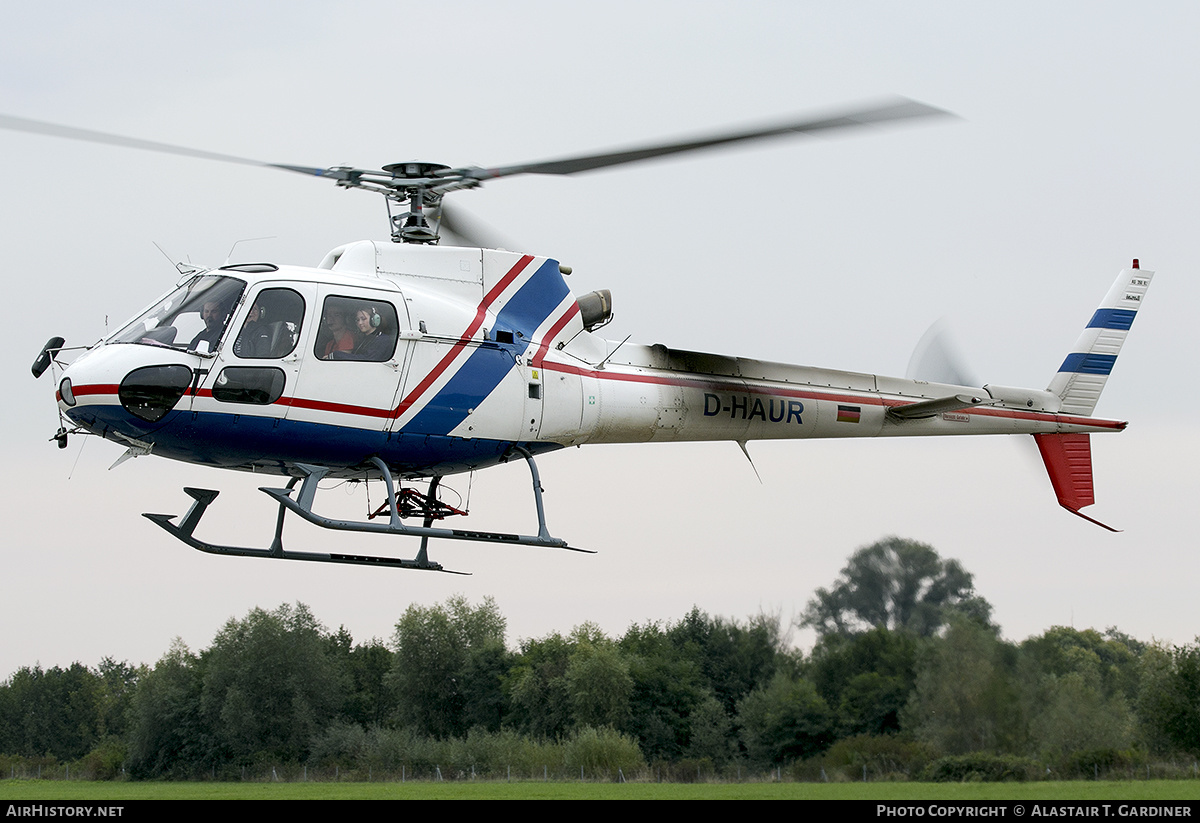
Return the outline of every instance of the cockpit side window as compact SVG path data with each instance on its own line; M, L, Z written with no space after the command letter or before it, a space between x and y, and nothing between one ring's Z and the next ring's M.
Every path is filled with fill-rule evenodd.
M395 351L399 327L396 309L390 302L368 298L356 298L331 296L326 298L323 306L321 327L315 338L314 353L319 359L377 362L390 360Z
M305 301L296 291L286 288L269 288L261 291L255 298L233 346L235 356L242 359L278 359L291 353L297 345L305 311Z
M163 346L190 351L215 351L245 287L244 281L233 278L213 275L198 275L165 297L157 304L123 328L108 341L114 343L128 343Z

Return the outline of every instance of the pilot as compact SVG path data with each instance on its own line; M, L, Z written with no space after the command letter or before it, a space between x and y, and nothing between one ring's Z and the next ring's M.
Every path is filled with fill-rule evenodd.
M382 318L374 306L364 306L357 311L355 317L356 328L361 337L353 352L352 359L359 360L380 362L388 359L391 353L391 340L389 335L385 334L382 327Z
M215 300L204 301L201 317L206 327L194 337L188 346L188 351L197 351L201 342L207 342L208 351L214 351L220 339L223 329L226 312L222 308L220 302Z

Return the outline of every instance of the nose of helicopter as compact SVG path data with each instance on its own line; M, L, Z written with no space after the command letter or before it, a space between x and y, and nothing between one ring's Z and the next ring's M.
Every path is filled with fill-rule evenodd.
M65 369L56 388L56 398L61 412L75 424L102 436L118 434L128 437L141 437L159 427L167 416L178 407L190 388L194 373L191 367L180 362L184 357L177 352L127 345L105 345L89 351Z

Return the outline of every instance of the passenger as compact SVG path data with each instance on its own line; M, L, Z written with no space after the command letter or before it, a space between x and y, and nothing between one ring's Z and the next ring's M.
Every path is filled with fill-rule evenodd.
M355 347L355 340L353 335L346 325L344 312L335 309L331 309L326 312L325 321L326 325L332 337L326 345L321 359L344 359L344 356L336 356L340 352L352 352Z
M355 317L355 325L361 337L353 352L352 359L359 360L380 362L388 359L391 355L392 341L390 335L386 334L382 327L382 318L376 309L372 306L366 306L357 311Z
M266 313L262 305L256 301L248 315L247 319L234 345L234 354L240 358L261 358L271 356L272 342L272 333L265 319Z
M205 322L205 329L196 335L188 345L188 351L196 351L201 342L208 342L208 352L214 351L220 339L224 324L226 313L222 308L219 301L214 300L204 302L200 318Z

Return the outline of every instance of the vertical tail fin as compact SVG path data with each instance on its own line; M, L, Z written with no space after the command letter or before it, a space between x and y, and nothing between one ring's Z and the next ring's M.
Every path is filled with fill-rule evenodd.
M1091 416L1152 279L1154 272L1141 270L1136 258L1131 268L1123 269L1048 387L1048 391L1061 397L1061 414ZM1082 513L1080 509L1095 503L1089 434L1083 433L1033 434L1060 505L1075 514L1110 531L1117 530Z
M1133 260L1133 266L1122 271L1048 387L1048 391L1062 398L1061 412L1068 414L1091 416L1153 276L1153 272L1142 270L1138 267L1138 260Z

